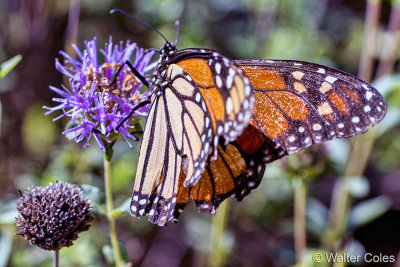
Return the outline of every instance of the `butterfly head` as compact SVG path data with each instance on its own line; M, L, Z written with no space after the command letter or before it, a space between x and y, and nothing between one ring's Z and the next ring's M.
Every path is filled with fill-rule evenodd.
M161 61L168 61L171 57L176 51L176 45L173 43L167 42L161 47L160 52L160 57Z

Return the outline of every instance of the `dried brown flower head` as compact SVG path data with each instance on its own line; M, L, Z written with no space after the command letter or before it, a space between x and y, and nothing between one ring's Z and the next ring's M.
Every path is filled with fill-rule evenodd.
M36 245L46 250L58 250L63 247L67 247L72 245L73 241L77 239L80 232L87 231L90 227L89 223L93 220L93 216L91 212L92 206L88 200L82 197L82 193L81 189L68 183L57 181L41 187L32 187L21 195L17 203L17 209L20 214L16 219L16 223L19 231L16 234L24 236L31 244Z

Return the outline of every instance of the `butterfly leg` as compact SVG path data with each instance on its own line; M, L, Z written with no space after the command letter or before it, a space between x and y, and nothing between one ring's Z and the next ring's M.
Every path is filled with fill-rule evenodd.
M118 129L127 119L131 117L136 110L147 105L151 103L151 102L148 98L147 100L140 103L134 107L132 109L129 113L115 128L115 130L119 130Z
M118 130L121 125L129 118L130 118L135 111L140 108L146 105L151 103L150 100L147 100L140 103L134 107L132 109L128 115L114 128L114 130ZM102 132L97 129L93 129L92 132L100 134L102 134ZM139 131L137 132L132 132L135 133L143 133L143 131Z
M148 87L149 87L149 83L148 82L135 68L129 61L125 61L124 64L121 65L114 76L113 81L109 85L110 87L115 84L117 78L119 74L122 70L125 65L126 64L135 75L142 83L144 85Z
M114 76L113 81L109 84L110 88L113 84L115 84L117 78L119 74L122 70L125 65L126 64L135 75L145 86L149 87L149 83L148 82L135 68L129 61L125 61L125 63L121 65ZM118 130L121 125L123 125L127 119L131 117L135 111L142 107L151 103L149 99L146 100L133 107L129 114L115 127L114 130ZM91 130L96 133L101 133L99 130L95 129Z

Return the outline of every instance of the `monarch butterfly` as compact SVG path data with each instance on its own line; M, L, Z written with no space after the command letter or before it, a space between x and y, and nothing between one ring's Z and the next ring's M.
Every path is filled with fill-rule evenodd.
M131 205L131 215L138 217L148 214L150 222L163 226L169 221L176 221L190 199L194 201L199 211L214 214L220 203L232 194L240 201L260 184L265 168L265 164L314 144L340 137L349 137L364 132L382 119L386 112L386 102L376 89L357 77L332 68L307 62L283 60L232 60L216 51L205 49L189 49L179 50L154 28L137 19L133 18L154 30L164 38L165 43L160 50L160 57L150 84L152 92L150 111L144 131ZM142 76L142 82L148 83Z

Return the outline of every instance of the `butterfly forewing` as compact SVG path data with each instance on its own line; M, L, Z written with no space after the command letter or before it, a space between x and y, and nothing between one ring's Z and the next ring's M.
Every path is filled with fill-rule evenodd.
M244 76L242 70L235 65L226 57L217 52L209 50L185 49L187 50L180 50L175 58L176 64L183 68L196 83L202 95L206 102L206 108L211 116L214 136L213 141L213 145L211 149L212 161L216 159L218 142L220 137L223 137L227 142L235 140L242 132L247 125L250 117L254 100L248 79ZM198 180L192 180L184 184L186 185L191 184L195 184Z
M378 91L367 83L352 75L321 65L298 61L244 60L234 61L241 67L252 84L255 97L254 109L250 123L262 132L266 138L271 140L275 143L274 147L265 152L265 162L269 162L286 154L292 153L309 146L314 143L318 143L338 137L350 137L364 132L382 119L386 112L386 105L385 101ZM277 148L279 157L275 157Z

